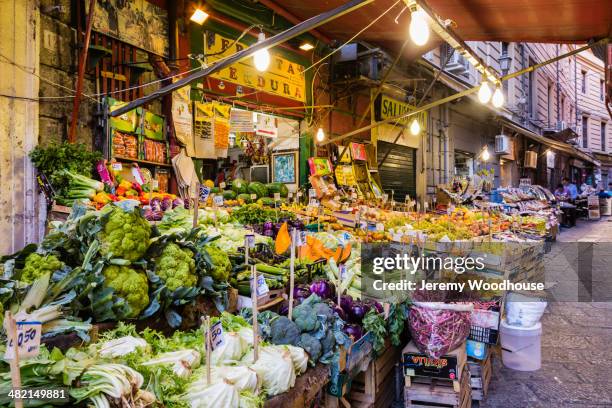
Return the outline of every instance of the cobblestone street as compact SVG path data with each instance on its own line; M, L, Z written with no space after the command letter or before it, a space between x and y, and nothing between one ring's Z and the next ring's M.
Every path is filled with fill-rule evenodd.
M542 334L542 368L534 372L519 372L503 367L499 359L495 359L493 376L487 399L481 406L483 407L612 407L612 302L566 301L577 300L576 295L585 291L584 282L581 283L577 277L567 274L554 278L553 286L560 288L558 302L550 303L541 323L543 323L543 334ZM612 220L609 217L596 222L580 221L575 228L564 229L553 245L551 254L555 254L555 249L566 247L569 242L612 242ZM612 260L609 245L594 246L592 279L586 286L592 286L594 300L609 300L612 292ZM576 299L565 298L573 293ZM555 256L560 257L568 254L557 253ZM551 282L547 272L547 285Z

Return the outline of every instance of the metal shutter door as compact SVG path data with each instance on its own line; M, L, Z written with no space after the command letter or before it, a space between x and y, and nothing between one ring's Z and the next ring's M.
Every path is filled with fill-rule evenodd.
M407 193L413 199L416 195L416 149L388 142L378 141L377 152L377 159L379 166L379 174L383 189L390 195L392 190L394 190L394 199L397 201L403 201ZM387 155L383 164L379 163ZM391 149L388 155L386 153Z

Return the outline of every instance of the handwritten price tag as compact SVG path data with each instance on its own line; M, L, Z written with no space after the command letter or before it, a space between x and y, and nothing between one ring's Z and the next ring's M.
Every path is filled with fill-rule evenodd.
M111 167L113 171L122 171L122 163L116 162L111 164Z
M316 193L315 189L311 189L313 188L309 189L308 196L312 198L315 197L316 197Z
M201 202L205 202L209 196L210 194L210 188L206 186L202 185L200 185L199 188L199 199Z
M251 194L250 196L251 200L255 200L257 199L257 195L255 194Z
M342 265L339 265L339 274L340 280L344 281L347 277L347 274L346 267L343 263Z
M247 235L245 235L245 247L251 248L255 248L255 236L251 234Z
M221 190L225 189L226 185L226 183L225 182L221 182L219 185L219 187Z
M159 187L159 181L155 179L154 178L151 182L153 191L154 190L157 190Z
M276 201L280 201L281 197L280 198L280 193L274 193L274 200Z
M306 245L306 232L304 231L299 231L297 235L296 236L296 246L300 247L301 246Z
M211 326L211 346L212 350L214 350L218 347L223 345L224 343L224 334L221 321L220 321Z
M41 329L41 322L29 322L25 321L16 323L17 329L16 335L17 341L17 345L19 352L19 358L23 359L37 356L40 351ZM5 352L4 358L8 360L15 358L15 346L11 340L9 340Z
M223 196L217 195L215 195L213 199L214 205L218 207L220 207L224 205L224 200Z
M269 288L266 283L265 278L263 275L259 275L258 274L257 279L256 293L258 297L266 294L269 292Z

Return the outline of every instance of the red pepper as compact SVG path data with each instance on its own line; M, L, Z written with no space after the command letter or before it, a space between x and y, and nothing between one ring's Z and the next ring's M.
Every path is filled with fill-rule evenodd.
M134 182L132 182L132 188L138 192L139 194L143 192L141 187L138 183Z

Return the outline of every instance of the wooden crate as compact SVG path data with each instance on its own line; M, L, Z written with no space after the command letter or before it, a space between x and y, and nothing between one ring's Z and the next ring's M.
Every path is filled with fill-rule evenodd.
M468 359L468 367L470 371L471 380L472 398L474 400L480 401L485 399L486 397L492 374L492 351L489 349L486 356L483 360Z
M410 383L410 378L422 376L427 377L451 380L454 387L458 392L461 376L467 363L466 342L454 350L439 358L432 358L419 351L412 340L408 345L405 346L402 352L402 361L407 387Z
M352 381L349 395L346 399L351 405L351 407L368 408L383 408L390 407L394 398L394 391L395 383L394 379L395 371L395 366L400 360L400 353L398 348L393 346L388 343L386 348L379 357L373 360L365 371L358 374Z
M461 374L461 379L459 383L459 391L455 388L454 381L435 378L418 376L412 377L406 377L406 385L404 389L405 408L470 408L472 404L470 380L470 371L465 365Z

